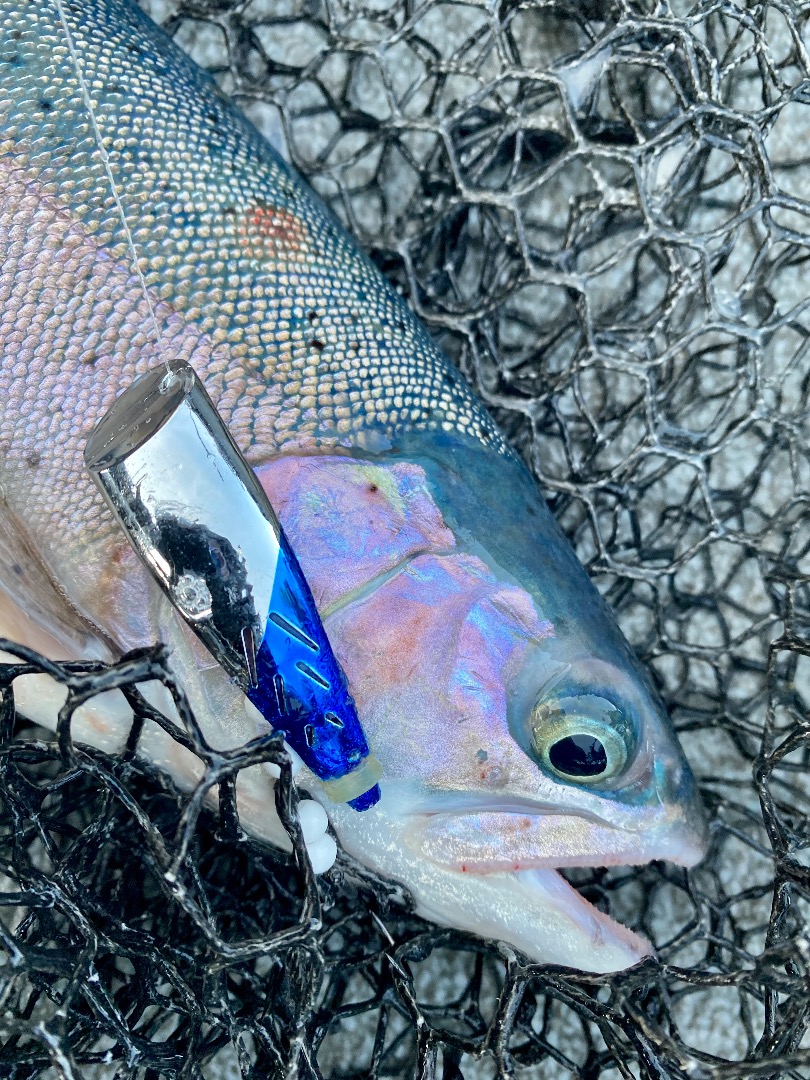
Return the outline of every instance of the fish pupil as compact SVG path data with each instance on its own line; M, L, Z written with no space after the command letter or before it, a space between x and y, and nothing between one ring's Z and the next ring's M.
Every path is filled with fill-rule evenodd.
M601 741L589 734L575 734L560 739L551 746L548 752L549 761L557 771L576 777L600 776L606 769L608 764L606 750Z

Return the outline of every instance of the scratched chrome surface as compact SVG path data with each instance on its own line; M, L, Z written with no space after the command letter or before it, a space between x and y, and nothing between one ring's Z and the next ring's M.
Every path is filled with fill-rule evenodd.
M68 15L162 334L158 349L53 5L35 3L0 3L5 48L0 60L2 144L0 375L3 504L0 574L5 592L60 644L78 655L165 638L173 642L210 735L232 745L253 734L252 720L233 700L223 708L217 672L172 630L143 573L107 519L80 461L86 434L123 385L167 351L193 363L260 475L308 575L373 747L386 770L381 811L360 816L337 806L328 810L341 841L357 857L407 883L426 915L511 941L536 957L603 971L627 965L649 946L577 897L552 868L672 859L690 865L700 858L706 838L692 779L660 701L521 465L469 388L342 230L186 59L127 4L95 0ZM588 694L610 701L633 734L627 767L604 783L570 784L542 769L532 748L531 710ZM110 713L95 715L86 736L111 747L126 721ZM157 744L152 756L179 777L192 767ZM270 803L259 791L246 815L254 826Z

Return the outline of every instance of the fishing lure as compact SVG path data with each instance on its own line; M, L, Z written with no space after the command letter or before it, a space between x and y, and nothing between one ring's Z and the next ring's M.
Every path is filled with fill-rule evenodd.
M124 391L94 430L85 449L85 463L131 543L187 623L260 712L321 781L330 798L362 812L379 802L381 766L370 752L342 671L331 649L304 575L263 489L227 431L193 369L180 362L171 362L143 375Z

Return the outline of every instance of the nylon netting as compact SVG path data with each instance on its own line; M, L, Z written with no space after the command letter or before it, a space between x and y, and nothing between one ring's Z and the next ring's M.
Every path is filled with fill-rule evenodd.
M661 960L609 978L528 965L509 949L429 925L412 915L407 897L346 859L318 881L307 871L288 775L278 787L280 811L297 845L293 859L258 845L241 832L233 808L233 776L245 764L284 757L272 738L229 756L208 750L188 713L186 739L206 764L206 783L218 785L222 814L217 818L133 752L117 759L70 741L71 705L105 689L165 674L160 651L129 657L111 669L49 665L29 653L3 671L0 752L2 935L0 1075L11 1078L421 1077L741 1080L807 1076L810 1071L810 874L808 404L810 161L808 6L800 3L422 2L310 0L181 0L152 10L297 165L406 294L443 346L472 379L534 471L582 559L618 614L626 634L653 669L698 774L713 823L711 854L691 873L665 865L571 874L586 896L654 939ZM10 683L15 674L47 668L71 689L58 740L16 718Z

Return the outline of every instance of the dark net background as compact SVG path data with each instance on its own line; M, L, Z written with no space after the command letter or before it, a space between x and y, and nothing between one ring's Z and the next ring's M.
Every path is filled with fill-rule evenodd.
M667 865L575 874L586 896L654 939L661 960L609 978L527 965L509 949L425 924L411 914L407 897L345 860L316 882L304 863L259 846L240 831L232 810L233 773L247 763L281 755L271 739L232 756L211 754L188 726L224 810L218 818L133 754L117 759L33 729L14 715L10 678L39 664L5 669L0 749L2 964L0 972L0 1076L11 1078L423 1077L742 1080L810 1076L810 812L808 447L810 171L808 6L801 3L461 2L155 1L151 9L297 165L393 279L476 386L533 468L576 549L656 675L699 777L713 823L710 857L691 874ZM110 685L128 686L163 669L157 654L132 658L108 673L56 668L75 700ZM294 794L281 784L281 809L295 836Z

